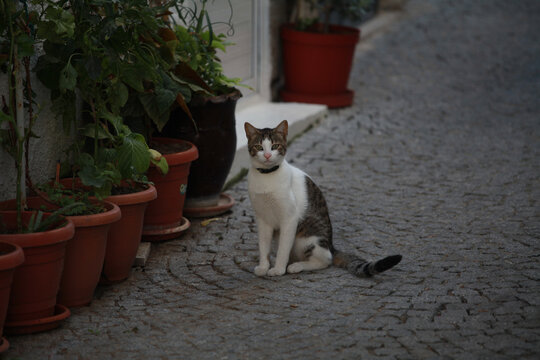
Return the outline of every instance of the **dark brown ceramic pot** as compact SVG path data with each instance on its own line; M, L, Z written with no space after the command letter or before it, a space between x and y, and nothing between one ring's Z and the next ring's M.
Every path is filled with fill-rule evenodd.
M231 168L236 151L236 122L235 115L236 103L242 95L238 90L234 89L231 93L213 97L195 97L189 105L193 121L180 108L172 112L170 119L162 132L165 136L187 140L195 145L199 151L199 158L192 163L189 176L185 205L186 208L196 208L217 206L221 191Z

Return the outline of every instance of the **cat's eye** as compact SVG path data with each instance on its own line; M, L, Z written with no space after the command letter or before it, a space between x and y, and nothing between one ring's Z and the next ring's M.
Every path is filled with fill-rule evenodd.
M273 144L271 148L272 150L276 150L279 149L280 145L278 144Z
M254 145L253 148L254 146L255 150L259 151L263 151L263 147L260 145Z

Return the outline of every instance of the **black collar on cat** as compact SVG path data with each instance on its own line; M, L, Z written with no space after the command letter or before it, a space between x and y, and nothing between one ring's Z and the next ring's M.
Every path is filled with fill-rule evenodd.
M271 168L265 169L267 168L256 168L260 173L265 174L271 173L275 171L279 168L279 165L277 165Z

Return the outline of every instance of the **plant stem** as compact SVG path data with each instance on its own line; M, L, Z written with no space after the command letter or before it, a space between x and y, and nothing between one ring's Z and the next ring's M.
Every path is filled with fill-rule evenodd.
M22 230L22 209L26 204L26 191L25 184L23 180L23 174L25 174L24 152L24 142L25 126L24 117L23 94L22 65L18 55L17 47L16 44L14 48L13 65L13 74L15 81L15 94L16 116L16 123L17 151L16 155L17 169L17 217L18 231Z
M99 124L96 113L95 106L93 99L91 98L89 102L90 102L91 109L92 113L92 117L94 121L95 126L94 129L95 133L94 134L94 159L97 159L98 151L98 142Z
M29 57L24 57L24 64L26 79L26 91L28 98L28 116L29 122L27 131L24 136L25 140L25 164L26 170L25 174L26 182L29 188L32 190L33 186L30 175L29 158L29 147L32 130L33 126L35 122L35 118L33 113L32 98L31 74L30 69L30 61Z
M333 8L332 1L326 1L326 2L323 9L324 16L323 25L323 33L327 33L329 32L330 20L330 16Z
M16 142L15 145L15 161L17 169L16 196L17 218L17 231L22 233L22 210L26 205L26 189L23 180L23 174L25 173L24 154L24 139L25 133L24 110L24 104L23 83L21 71L22 71L22 65L19 58L17 45L15 40L14 23L8 20L8 34L10 38L10 50L8 62L9 107L12 120L12 128L15 133ZM6 2L2 1L2 6L5 14L9 17L14 11L15 4L12 2ZM15 110L12 109L15 104Z
M203 26L204 16L205 14L206 0L203 0L202 3L202 8L199 17L197 21L196 32L198 35L201 31Z

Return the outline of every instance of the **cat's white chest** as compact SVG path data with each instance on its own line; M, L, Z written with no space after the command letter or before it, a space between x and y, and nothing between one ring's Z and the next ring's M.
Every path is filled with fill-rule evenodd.
M280 169L274 173L268 174L261 174L254 169L250 170L248 177L248 189L251 202L257 217L275 229L279 229L285 222L301 218L306 208L307 204L304 174L284 162Z

